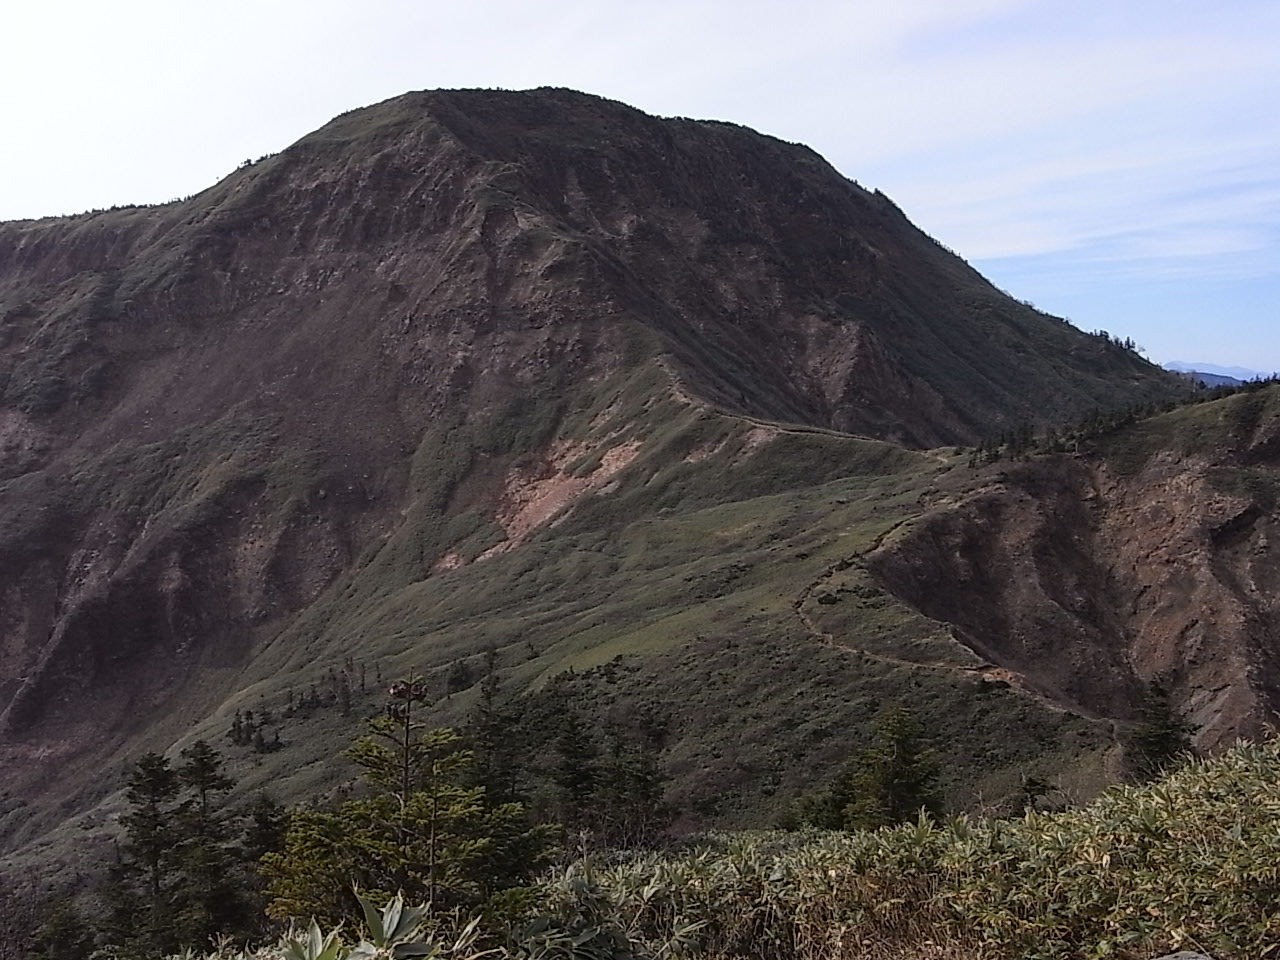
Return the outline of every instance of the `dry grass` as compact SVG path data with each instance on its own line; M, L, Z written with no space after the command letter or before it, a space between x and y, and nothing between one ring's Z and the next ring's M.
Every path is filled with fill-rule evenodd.
M1105 957L1132 960L1178 949L1195 949L1225 960L1275 956L1280 930L1280 741L1238 746L1220 758L1191 765L1152 785L1118 787L1082 809L1010 819L956 818L941 824L928 821L863 833L770 833L711 835L685 851L663 855L627 855L608 863L580 860L546 883L540 918L518 931L494 954L522 960L697 957L707 960L1092 960ZM263 960L283 955L277 945L251 954L220 951L208 960ZM451 942L447 931L436 942Z
M1004 820L959 818L940 824L926 820L881 831L849 834L764 834L711 837L699 848L675 855L635 857L604 869L579 864L557 882L561 907L589 887L609 905L592 907L657 956L669 951L670 942L687 938L690 951L704 957L751 957L766 960L853 960L865 957L922 957L1049 958L1143 957L1178 948L1198 949L1223 959L1274 955L1280 934L1280 745L1274 743L1238 746L1221 758L1191 766L1154 785L1117 787L1083 809Z

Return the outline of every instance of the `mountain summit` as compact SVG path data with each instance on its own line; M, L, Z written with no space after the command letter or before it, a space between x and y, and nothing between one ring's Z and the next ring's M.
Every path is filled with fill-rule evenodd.
M8 224L0 233L0 266L8 342L27 346L23 359L5 356L6 400L20 411L50 413L72 404L96 420L120 403L136 359L217 346L198 375L184 366L184 389L203 397L202 417L255 394L261 383L287 407L291 398L313 404L335 377L308 384L308 341L318 336L329 354L348 354L348 372L370 387L361 364L379 366L377 392L398 385L437 406L491 370L512 374L530 359L523 351L476 349L485 346L577 343L585 367L609 362L590 349L590 341L616 351L623 328L646 331L653 352L666 354L692 394L735 412L844 430L920 446L971 441L1019 422L1059 419L1169 389L1169 379L1141 359L1011 300L914 227L887 198L848 181L810 150L724 123L656 119L617 103L565 90L419 92L345 115L281 153L243 168L212 189L179 204L58 220ZM125 434L138 435L131 409Z
M1118 345L1012 300L919 230L885 197L845 179L812 151L726 123L654 118L620 104L565 90L418 92L344 115L280 153L243 167L201 194L172 204L0 225L0 567L6 590L0 625L0 703L6 776L21 795L83 809L107 789L100 777L133 752L200 732L218 737L235 710L275 705L360 663L444 674L491 644L515 689L631 654L680 656L691 637L728 657L734 642L828 635L795 621L820 567L849 553L848 530L869 550L932 495L931 477L951 464L927 449L1184 391L1183 382ZM300 746L287 765L303 781L341 731L336 719L325 736L283 735ZM964 670L973 658L958 641L882 596L906 629L924 631ZM55 815L46 811L8 825L12 843L28 839Z

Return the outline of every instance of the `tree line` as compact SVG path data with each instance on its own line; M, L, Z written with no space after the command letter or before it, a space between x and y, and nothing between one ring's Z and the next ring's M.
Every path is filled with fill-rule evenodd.
M1214 401L1238 394L1257 392L1280 382L1280 378L1274 375L1237 384L1193 389L1184 399L1159 402L1140 402L1109 410L1096 409L1065 426L1050 426L1040 430L1026 421L984 439L969 451L968 467L972 468L1005 460L1026 460L1035 455L1048 455L1079 451L1089 443L1135 423L1180 408Z
M229 805L235 783L218 748L203 740L184 748L175 761L153 752L138 758L127 775L121 830L113 861L91 896L61 896L46 904L22 955L42 960L89 955L96 949L117 960L150 960L188 949L202 949L218 937L245 944L262 938L287 919L315 918L331 923L361 916L358 894L377 902L401 892L408 902L431 902L434 909L481 913L498 925L526 913L536 893L535 878L566 850L643 845L655 841L672 817L662 801L665 784L660 762L667 722L655 709L644 709L630 722L599 722L585 714L566 679L551 683L545 691L517 698L502 698L495 653L488 653L474 709L461 729L431 727L427 684L418 676L392 682L379 712L364 719L364 732L343 753L359 774L342 799L286 808L264 792L240 808ZM237 711L226 737L233 747L271 748L261 731L275 720L269 711ZM307 709L311 693L290 705Z
M641 706L624 723L587 716L566 676L536 694L503 699L494 654L489 653L474 709L462 729L430 727L427 684L413 677L391 683L381 710L364 721L365 731L344 751L359 777L344 799L287 809L263 792L240 808L228 805L234 784L217 749L202 740L184 748L175 762L151 752L138 759L127 777L122 832L113 862L96 894L102 908L86 919L68 897L49 904L24 954L37 960L89 955L96 949L117 960L150 960L226 938L243 944L262 939L282 920L315 918L329 925L361 917L360 896L376 904L401 893L407 901L484 916L492 932L529 914L538 896L537 878L556 859L584 848L632 849L659 842L674 813L663 801L665 781L660 760L667 738L667 720L657 708ZM790 823L832 830L862 830L942 814L941 763L919 721L900 703L879 710L869 737L827 786L797 800ZM1164 686L1150 685L1123 746L1134 779L1152 779L1189 751L1191 728L1174 708ZM1033 777L1023 787L1029 807L1051 787Z

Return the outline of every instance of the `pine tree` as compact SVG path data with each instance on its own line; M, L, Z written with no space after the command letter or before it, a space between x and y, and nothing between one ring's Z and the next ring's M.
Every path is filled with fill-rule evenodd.
M1122 738L1125 762L1132 776L1142 781L1154 779L1192 754L1193 727L1173 705L1167 687L1157 679L1149 683L1139 706L1138 723Z
M941 810L941 796L937 783L940 769L936 756L923 742L923 732L917 720L900 704L891 704L877 715L870 743L856 754L827 790L800 803L797 812L802 821L824 829L870 829L914 819L922 810L936 816Z
M149 958L207 945L212 937L227 936L241 940L261 929L261 914L249 893L252 887L241 848L233 839L239 828L221 803L235 783L224 773L221 756L206 741L199 741L183 750L176 768L156 753L142 756L130 774L125 795L131 807L121 819L125 832L115 863L100 894L111 906L102 928L103 938L122 960Z
M605 758L601 764L593 806L596 812L596 826L601 844L611 847L633 847L650 843L670 819L670 813L662 804L666 778L659 765L656 745L648 737L641 737L640 742L631 742L615 724L608 728Z
M475 784L484 788L487 803L498 804L517 801L519 770L519 739L515 717L499 704L500 680L497 668L497 652L490 647L485 654L485 672L479 684L479 697L467 724L467 733L473 751Z
M264 854L281 849L288 824L288 811L273 796L265 791L260 791L254 795L246 812L245 823L240 843L243 861L255 866Z
M195 792L195 807L189 820L195 825L197 835L211 833L216 819L213 812L214 794L228 792L234 785L234 781L224 773L221 755L203 739L182 750L180 755L182 762L176 772L181 784Z
M248 906L247 914L252 920L251 934L260 934L265 926L268 901L266 883L259 869L264 854L281 851L290 820L287 809L266 791L259 791L253 797L243 815L243 825L236 850L240 865L245 899Z
M337 701L340 712L342 716L348 716L351 714L352 702L350 683L348 673L344 673L338 678L337 691Z
M483 787L470 785L472 757L454 730L427 728L417 717L426 695L420 680L392 683L387 713L369 720L369 733L355 742L346 754L360 769L370 794L343 803L336 811L295 810L291 815L282 851L261 858L271 897L270 914L281 917L317 917L333 921L360 914L353 887L378 899L402 891L409 900L431 901L438 909L477 905L499 890L525 883L546 861L549 847L545 830L527 827L520 804L486 805Z
M189 794L179 812L180 840L174 894L174 922L181 943L190 946L202 945L218 934L241 938L254 930L256 917L250 900L247 896L231 820L218 801L234 786L234 781L224 773L221 755L202 739L183 750L177 772L179 780Z
M601 775L597 760L597 746L589 731L571 706L563 713L555 743L556 758L551 777L557 796L557 819L568 833L591 827L595 811L593 801Z
M125 834L113 880L117 895L111 900L113 915L108 925L111 935L125 958L157 956L178 949L179 940L171 920L177 863L179 795L180 783L168 760L159 754L147 753L138 760L127 781L126 792L129 810L121 819Z
M898 704L890 704L876 719L872 742L856 756L852 781L854 796L844 813L847 827L872 828L914 819L922 810L935 815L940 812L941 798L937 783L940 770L935 753L924 745L922 727L906 708Z
M41 912L42 920L22 955L29 960L65 960L69 958L90 957L96 944L93 931L76 906L71 894L65 894L52 899Z

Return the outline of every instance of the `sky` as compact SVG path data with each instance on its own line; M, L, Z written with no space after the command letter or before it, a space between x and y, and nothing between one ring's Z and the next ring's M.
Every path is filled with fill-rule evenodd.
M344 111L422 88L566 86L625 102L653 114L729 120L818 150L846 177L890 195L914 222L1013 295L1087 329L1133 338L1155 362L1190 361L1280 371L1280 3L1275 0L667 0L468 0L112 0L8 0L0 42L0 220L62 214L115 205L161 202L201 191L248 159L275 152Z

